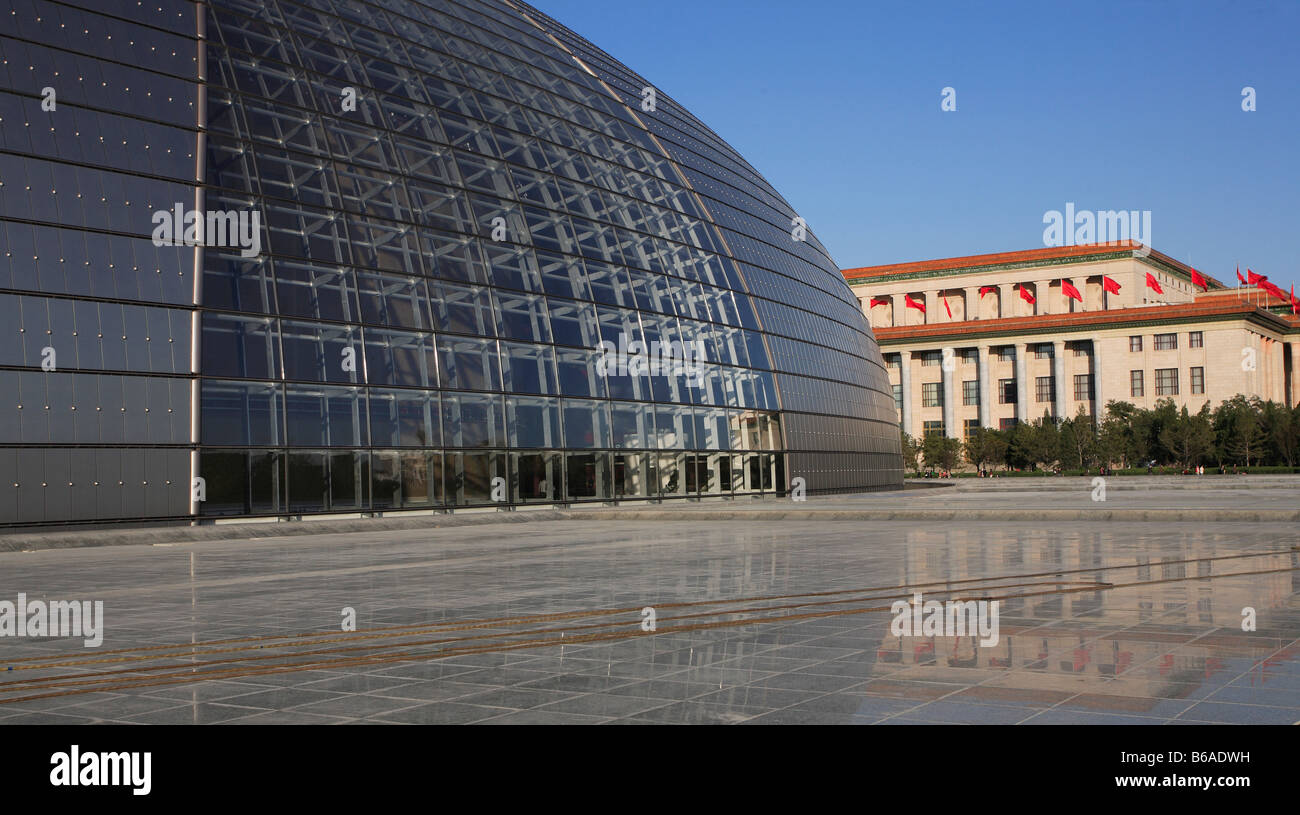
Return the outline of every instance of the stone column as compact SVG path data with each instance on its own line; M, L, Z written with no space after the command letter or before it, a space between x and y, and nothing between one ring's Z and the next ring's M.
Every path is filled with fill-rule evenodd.
M1058 419L1069 418L1070 414L1067 398L1069 394L1066 385L1065 360L1066 343L1062 340L1058 340L1053 343L1053 372L1055 388L1055 414Z
M1273 378L1272 386L1270 390L1273 395L1270 398L1280 403L1287 403L1284 354L1286 341L1280 340L1270 340Z
M991 391L989 379L989 363L990 345L981 343L978 347L978 364L979 419L981 427L991 427L991 405L990 401Z
M1295 407L1297 403L1300 404L1300 342L1290 342L1291 350L1291 378L1287 382L1287 398L1291 400L1291 407Z
M951 347L946 347L941 350L942 390L943 407L942 411L945 433L950 438L960 438L956 425L956 419L954 385L958 362L955 349Z
M1093 404L1094 418L1098 423L1105 418L1105 398L1103 394L1100 346L1098 341L1094 339L1092 343L1091 371L1093 380L1093 392L1094 400Z
M998 316L1001 318L1006 318L1014 315L1014 305L1017 294L1013 289L1013 284L1004 283L998 284L999 296L999 307Z
M1257 364L1262 374L1262 381L1261 392L1265 400L1273 400L1272 385L1271 342L1269 338L1260 336L1260 350L1257 360Z
M905 324L904 315L905 304L904 295L901 294L889 295L891 303L891 326L897 327Z
M925 323L929 324L941 321L937 311L940 305L937 290L929 290L924 293L925 299L924 303L926 308L925 315Z
M911 368L911 352L904 350L899 352L900 360L900 383L902 394L901 425L903 430L909 434L915 436L912 424Z
M1052 313L1050 301L1050 280L1044 281L1035 281L1035 296L1036 300L1035 309L1035 314L1040 315Z
M1027 373L1027 355L1029 347L1028 343L1021 342L1015 345L1015 373L1017 391L1016 416L1019 422L1023 423L1027 421L1029 407Z
M978 320L980 316L981 299L979 295L979 286L965 287L964 319L969 320Z

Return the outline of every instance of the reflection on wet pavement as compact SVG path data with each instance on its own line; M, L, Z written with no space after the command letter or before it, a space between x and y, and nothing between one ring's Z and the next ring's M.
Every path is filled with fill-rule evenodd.
M1064 524L931 521L698 521L689 523L583 520L451 529L339 534L233 542L0 554L0 598L102 599L107 629L101 649L86 649L75 639L0 638L0 712L0 724L35 722L273 723L365 721L407 723L1293 723L1300 720L1300 556L1291 524L1082 522ZM995 646L981 648L976 637L893 636L889 606L917 590L930 599L999 599L1001 636ZM983 506L1024 505L1025 494L1007 493L983 497ZM642 631L643 607L656 608L657 630ZM340 630L344 608L356 609L357 631ZM1255 609L1255 631L1241 630L1246 607Z

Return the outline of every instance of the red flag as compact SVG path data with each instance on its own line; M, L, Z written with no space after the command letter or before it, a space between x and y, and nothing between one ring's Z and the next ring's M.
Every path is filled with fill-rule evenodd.
M993 292L997 292L997 287L993 286L984 286L979 289L979 294L981 298L987 294Z
M1107 276L1103 276L1103 287L1106 292L1117 294L1120 292L1121 286L1115 281Z
M943 296L943 301L947 315L951 320L952 316L950 307L948 302L946 296Z
M1241 274L1238 266L1236 270L1236 275L1240 283L1244 285L1247 284L1247 280Z
M1018 286L1021 299L1025 300L1028 304L1035 304L1035 297L1028 292L1029 291L1022 286Z
M870 306L869 307L873 308L879 305L885 305L889 304L889 300L885 298L873 297L870 302Z
M1068 281L1062 279L1062 292L1068 297L1082 302L1083 298L1077 288Z
M1193 284L1207 290L1208 288L1208 284L1204 277L1196 270L1192 268L1191 273L1191 280Z
M1263 279L1260 284L1261 288L1268 293L1273 296L1284 301L1286 300L1286 295L1281 289L1271 282Z
M1147 287L1152 289L1157 293L1164 293L1158 282L1151 273L1147 272L1146 275L1146 283Z
M1297 302L1294 292L1294 283L1292 283L1290 292L1291 310L1293 315L1297 314L1300 307L1300 303Z
M905 305L909 308L913 308L925 313L926 309L925 305L912 299L909 295L905 295Z
M1266 276L1257 274L1248 268L1247 273L1247 280L1249 284L1256 284L1267 279Z

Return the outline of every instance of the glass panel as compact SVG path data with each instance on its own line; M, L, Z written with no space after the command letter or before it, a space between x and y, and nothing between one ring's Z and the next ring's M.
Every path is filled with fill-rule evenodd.
M563 457L559 452L548 451L537 453L519 453L511 454L515 476L515 494L518 500L525 503L534 502L555 502L563 493Z
M609 455L604 453L583 454L579 453L566 454L566 466L567 476L566 481L567 495L570 500L608 499L612 488Z
M615 498L643 498L651 495L651 480L654 473L651 463L656 454L619 454L613 454L613 486Z
M506 459L503 453L456 453L447 455L449 467L447 478L447 502L456 505L479 505L491 503L494 478L506 478L505 468Z

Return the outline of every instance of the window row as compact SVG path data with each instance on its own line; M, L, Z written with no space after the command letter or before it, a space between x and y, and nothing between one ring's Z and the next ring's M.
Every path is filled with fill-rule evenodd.
M1165 350L1176 350L1178 346L1178 333L1163 333L1153 335L1153 348L1158 351ZM1203 331L1189 331L1188 336L1188 348L1204 348L1204 338ZM1141 352L1143 348L1143 337L1139 335L1129 336L1129 352Z
M1056 385L1054 376L1035 377L1035 401L1039 403L1051 403L1055 401L1055 391ZM1075 401L1090 401L1093 397L1093 374L1078 374L1073 376L1073 397ZM922 383L922 407L943 407L942 383ZM963 380L962 385L962 406L979 406L979 380ZM998 385L999 404L1016 404L1016 383L1014 378L999 380ZM895 404L898 410L902 408L902 385L894 385Z
M678 366L682 356L660 357L658 368L630 364L637 358L588 350L439 335L213 314L203 316L202 372L208 376L290 380L510 392L583 397L634 399L777 410L774 378L770 372L692 362Z
M413 277L278 261L274 285L265 264L245 263L240 291L206 292L205 305L210 308L237 307L251 292L269 292L273 286L279 292L276 307L252 310L283 316L509 339L592 348L603 339L615 343L702 343L708 360L745 367L770 368L761 335L757 331L617 306Z
M1175 396L1179 394L1179 369L1174 368L1155 369L1155 396ZM1189 385L1191 394L1205 394L1205 379L1204 368L1199 366L1189 368ZM1130 396L1135 397L1143 397L1145 393L1144 370L1131 370L1130 375Z
M784 448L779 421L774 414L681 406L433 391L368 389L341 387L312 388L205 380L202 386L202 443L206 445L263 445L367 447L545 447L634 449L771 450Z
M431 508L444 506L495 505L757 493L785 490L784 455L769 453L634 453L538 451L525 453L497 451L446 453L422 451L352 451L204 450L199 459L206 494L199 511L204 516L273 514Z

